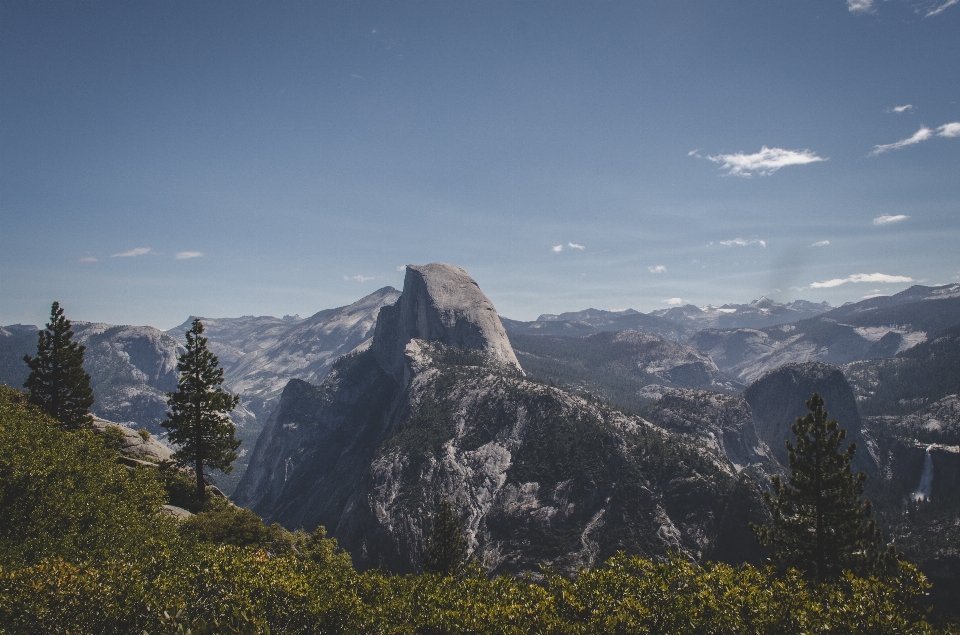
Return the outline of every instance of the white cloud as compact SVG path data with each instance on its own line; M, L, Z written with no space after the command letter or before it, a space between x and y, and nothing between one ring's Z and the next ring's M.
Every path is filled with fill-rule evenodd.
M944 4L931 10L925 14L925 17L931 17L939 14L949 7L958 3L960 0L947 0Z
M845 278L838 278L820 282L815 282L810 285L810 288L830 288L839 286L848 283L866 282L881 283L907 283L915 281L907 276L902 276L890 275L879 273L871 274L854 274Z
M828 246L831 244L829 240L822 240L811 244L809 247L821 247Z
M901 148L919 143L928 139L933 135L933 131L925 126L923 126L915 133L910 137L894 143L877 145L874 148L870 153L871 156L880 154L892 150L897 150Z
M349 281L354 281L362 283L375 279L374 277L370 277L361 275L350 276L344 275L344 280Z
M395 267L398 272L405 272L406 270L406 266L404 265L399 265Z
M911 112L915 110L913 105L909 104L900 106L896 106L891 109L891 111L897 114L901 114L907 112Z
M864 13L873 11L874 0L847 0L848 10L852 13Z
M648 271L652 273L658 274L666 272L667 268L663 265L658 265L654 266L648 266Z
M902 214L894 215L884 214L873 219L872 224L876 226L880 226L902 222L908 220L911 216Z
M582 245L576 243L568 242L568 247L580 250L584 250L586 248Z
M143 247L138 247L125 252L116 253L111 256L114 257L136 257L150 254L154 253L153 248Z
M938 127L937 132L938 136L950 138L960 137L960 122L951 122Z
M755 239L746 240L739 237L731 240L723 240L719 243L724 246L738 246L743 247L753 245L758 245L766 249L766 244L765 240Z
M196 258L203 257L203 253L199 251L180 251L175 254L175 259L180 260L191 259Z
M797 151L763 146L759 152L752 154L737 153L703 157L695 152L691 156L702 158L721 164L721 168L727 170L727 175L748 177L756 174L767 176L786 166L807 164L827 160L808 150Z
M673 306L677 306L683 304L683 299L678 297L674 297L676 298L671 298L663 300L660 302Z
M561 252L563 248L562 244L554 246L550 249L554 252L557 253Z
M80 263L87 263L98 262L99 260L100 259L95 256L86 256L81 258L77 261Z

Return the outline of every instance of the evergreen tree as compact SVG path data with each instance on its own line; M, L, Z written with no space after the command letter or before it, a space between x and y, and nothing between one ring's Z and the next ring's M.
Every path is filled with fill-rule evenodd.
M29 401L62 424L66 429L79 429L93 424L89 410L95 400L90 385L90 377L83 369L85 347L72 340L71 322L64 317L64 312L57 301L52 304L50 321L44 330L38 333L37 357L25 355L23 359L32 371L23 385L29 392Z
M180 446L174 458L182 463L193 466L195 470L198 503L202 504L205 498L204 467L211 467L229 473L237 456L235 451L242 442L235 438L235 427L228 414L239 402L240 398L222 389L223 369L219 367L218 359L207 347L207 338L201 336L205 329L199 319L195 319L186 334L186 350L178 359L177 369L180 374L177 392L168 393L168 418L163 424L169 431L169 440Z
M448 501L443 500L435 517L431 533L426 542L424 552L424 571L428 573L437 573L443 575L457 575L463 572L468 560L467 551L467 543L464 537L461 522Z
M785 485L777 474L771 478L772 492L765 492L765 498L772 512L772 524L764 527L751 525L761 543L774 549L773 561L782 568L794 568L819 581L836 580L845 569L862 576L880 572L897 557L892 548L881 552L882 538L871 515L871 502L862 499L866 475L863 471L854 476L851 471L851 463L857 447L851 442L844 451L839 451L847 433L835 419L829 419L821 396L815 392L806 404L810 412L804 417L799 417L792 427L796 440L796 445L786 441L789 457L790 477Z

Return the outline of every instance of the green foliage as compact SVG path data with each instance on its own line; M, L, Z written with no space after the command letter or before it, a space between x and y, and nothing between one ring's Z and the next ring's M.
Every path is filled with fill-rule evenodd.
M836 580L848 569L863 574L882 572L897 557L892 550L881 551L882 539L874 521L870 519L871 503L862 499L866 474L861 472L855 477L851 471L851 461L857 448L852 442L841 452L840 447L847 435L835 419L829 419L821 396L815 392L806 404L811 413L799 418L791 428L796 438L796 446L786 440L791 474L785 485L777 474L771 478L773 493L765 492L765 498L772 512L772 525L754 528L761 543L774 549L773 559L781 568L796 568L819 581Z
M149 431L145 429L141 429L137 430L138 434L144 442L149 441L151 437L151 435Z
M181 535L191 540L244 547L249 546L266 549L273 552L289 550L292 546L292 536L277 523L267 526L260 517L250 510L232 505L225 501L218 504L208 505L210 509L199 512L185 520L180 526Z
M93 420L88 412L94 401L93 393L90 387L90 377L83 368L85 347L72 340L71 322L64 317L64 312L57 301L52 304L50 321L46 326L46 330L38 332L37 357L24 356L24 360L32 371L23 385L30 393L30 402L58 421L67 429L77 429L90 426Z
M455 576L463 573L468 561L468 549L460 519L456 514L448 500L443 500L437 513L434 518L430 534L425 543L423 558L423 571L429 573L434 573L445 576Z
M101 433L101 437L105 446L110 449L119 450L123 443L126 437L124 431L121 427L113 425L107 425Z
M844 373L850 375L851 383L857 393L859 408L864 415L880 415L909 414L948 395L957 394L960 389L960 323L942 332L932 339L901 352L891 359L870 360L855 363ZM942 442L958 443L956 437ZM930 439L934 442L940 439Z
M165 502L164 491L154 470L138 468L132 471L115 463L115 453L106 448L100 438L90 430L64 431L55 421L28 404L21 393L0 385L0 565L18 566L33 565L53 556L73 562L111 557L144 557L153 541L167 539L173 528L159 513L159 506Z
M174 457L180 462L193 465L195 471L197 500L204 500L204 466L215 468L229 474L241 442L235 438L235 426L227 414L239 404L239 397L222 390L223 369L219 367L218 359L207 347L207 338L201 336L205 329L199 319L195 319L186 334L187 343L185 352L179 357L177 369L180 374L177 392L168 393L169 418L162 424L169 430L169 440L180 447Z
M570 580L548 572L544 584L509 576L488 579L477 565L466 565L456 577L437 573L393 577L374 570L361 575L321 528L309 535L266 526L247 511L216 502L177 529L157 511L165 499L161 479L179 471L148 469L128 470L112 462L115 456L91 431L68 432L29 404L23 394L0 386L0 635L89 633L112 634L258 633L311 634L519 634L584 635L596 633L755 633L777 635L830 632L860 634L957 633L955 626L938 631L926 621L917 601L928 589L915 567L901 562L885 578L859 577L846 571L831 583L810 583L799 572L720 565L697 566L678 554L660 563L622 554Z

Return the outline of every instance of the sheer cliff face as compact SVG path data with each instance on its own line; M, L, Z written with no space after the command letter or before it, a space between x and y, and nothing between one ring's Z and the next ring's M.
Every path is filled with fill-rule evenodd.
M815 391L824 398L825 406L830 418L837 419L840 426L847 431L847 442L857 442L858 450L854 459L854 469L875 473L877 464L876 451L870 439L862 433L862 423L853 392L839 367L821 362L806 362L785 365L768 373L749 386L743 395L753 411L757 435L770 449L772 455L784 466L788 466L788 456L784 441L796 442L791 427L798 417L804 416L809 412L805 403Z
M342 358L319 386L291 381L260 439L235 498L269 520L310 530L322 523L363 567L384 566L394 571L417 570L430 515L442 499L449 500L462 517L473 552L495 571L537 571L543 561L569 573L621 550L654 555L680 548L696 559L723 556L719 527L728 527L723 540L744 541L746 522L722 523L733 506L737 479L733 467L716 453L640 419L524 378L490 301L463 270L448 264L409 268L402 297L396 305L382 309L371 348Z
M463 349L481 350L494 361L520 370L520 366L503 326L492 303L464 269L445 263L433 263L423 266L407 266L402 295L395 305L381 310L377 323L373 345L373 349L380 365L398 381L403 371L405 346L413 339L433 341Z

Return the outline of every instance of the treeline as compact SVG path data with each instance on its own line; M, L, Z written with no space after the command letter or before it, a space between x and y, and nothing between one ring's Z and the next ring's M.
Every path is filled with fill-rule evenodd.
M206 505L199 513L180 523L160 511L176 481L153 467L128 468L116 462L118 454L89 429L69 431L26 402L22 393L2 387L0 397L0 633L577 633L916 633L959 632L955 627L930 625L919 603L926 586L914 567L903 563L888 577L862 579L848 574L829 584L812 583L797 573L717 564L697 567L679 555L659 564L623 554L570 581L546 570L541 578L487 577L476 563L453 575L429 574L397 576L380 571L358 572L322 529L310 535L266 526L250 512L223 503Z
M875 360L852 365L853 382L865 385L858 405L863 415L906 415L917 411L946 396L960 392L960 323L946 330L933 339L901 352L893 359ZM875 390L867 392L864 388L876 386Z

